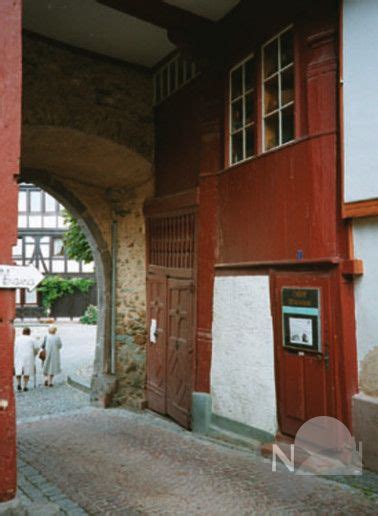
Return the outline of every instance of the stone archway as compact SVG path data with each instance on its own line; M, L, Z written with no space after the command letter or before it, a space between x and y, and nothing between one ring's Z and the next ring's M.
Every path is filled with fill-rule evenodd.
M112 268L111 255L108 244L105 240L101 231L88 209L79 198L58 179L53 175L45 171L29 169L23 169L19 178L20 182L32 183L46 191L54 197L74 215L78 222L91 246L95 263L96 283L97 281L99 317L97 328L96 346L93 375L91 385L91 402L103 406L107 406L111 403L111 399L116 387L116 378L112 366L112 327L111 322L113 306L111 302L112 276Z

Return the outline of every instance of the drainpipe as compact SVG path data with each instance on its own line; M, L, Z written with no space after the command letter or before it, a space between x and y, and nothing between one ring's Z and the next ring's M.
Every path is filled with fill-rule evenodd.
M115 375L116 371L116 299L117 277L117 221L113 219L111 229L112 253L112 266L111 289L111 374Z

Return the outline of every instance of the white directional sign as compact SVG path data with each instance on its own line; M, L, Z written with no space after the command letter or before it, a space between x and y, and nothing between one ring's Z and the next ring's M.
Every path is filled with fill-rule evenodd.
M26 266L22 266L0 265L0 288L4 289L25 288L30 291L34 289L42 280L44 276L32 265Z

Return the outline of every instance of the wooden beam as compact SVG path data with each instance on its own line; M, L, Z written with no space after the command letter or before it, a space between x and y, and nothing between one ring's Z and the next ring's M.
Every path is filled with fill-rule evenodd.
M198 31L202 33L211 29L215 26L214 22L190 12L167 3L161 0L97 0L97 2L104 5L157 26L161 27L169 31L183 30L190 33Z

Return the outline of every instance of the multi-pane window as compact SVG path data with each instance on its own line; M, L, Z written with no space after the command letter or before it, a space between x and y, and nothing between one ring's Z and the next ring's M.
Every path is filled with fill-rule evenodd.
M286 143L294 139L295 135L294 124L294 57L293 30L289 28L278 35L263 46L262 55L263 93L263 134L264 150L268 150Z
M234 164L249 158L255 154L255 61L253 55L249 57L230 70L230 109L229 113L230 147L230 163Z
M32 228L36 229L43 228L65 228L64 220L62 216L63 208L54 198L42 190L35 187L30 187L21 186L19 194L19 205L18 228Z
M158 70L154 77L154 103L158 104L171 95L194 78L197 74L196 66L194 62L184 59L179 55L177 55Z

